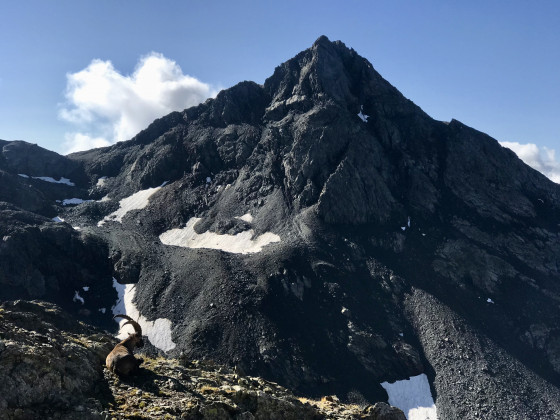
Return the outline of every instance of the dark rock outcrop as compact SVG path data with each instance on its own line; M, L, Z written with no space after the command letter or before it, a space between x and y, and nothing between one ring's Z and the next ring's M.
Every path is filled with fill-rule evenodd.
M103 381L103 360L115 343L114 339L91 327L82 324L53 304L36 301L3 302L0 306L0 412L1 419L61 418L70 419L101 419L102 404L93 397L108 391L108 386Z
M83 319L93 319L95 324L106 326L112 325L109 310L117 296L110 281L113 269L108 256L107 244L98 236L76 230L66 223L53 221L40 215L25 211L4 202L0 202L0 300L7 300L19 298L44 299L54 302Z
M6 201L12 203L25 210L41 214L53 218L56 214L55 201L71 198L84 198L87 192L83 187L88 183L83 166L75 161L42 148L36 145L20 141L10 141L0 140L0 201ZM40 179L47 177L51 182Z

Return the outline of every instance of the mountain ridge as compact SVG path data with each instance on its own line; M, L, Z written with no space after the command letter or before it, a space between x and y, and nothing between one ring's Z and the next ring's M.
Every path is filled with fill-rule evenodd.
M276 381L306 395L346 395L355 388L370 402L388 398L380 383L427 373L442 418L478 418L473 408L484 405L488 418L534 418L555 409L555 391L560 385L560 333L558 329L560 289L560 187L528 166L490 137L455 120L445 123L433 120L376 73L371 64L343 44L321 37L308 49L278 67L263 85L244 81L197 106L158 119L132 139L110 147L72 154L66 157L84 170L90 189L75 189L87 202L72 207L49 204L74 226L80 228L80 242L88 235L105 244L107 261L96 287L107 304L117 299L110 280L135 284L133 301L142 315L151 320L169 319L176 348L169 355L184 353L193 358L209 357ZM269 233L279 238L253 253L242 247ZM139 193L151 196L116 220L109 215L136 200ZM507 364L518 366L520 395L514 387ZM174 243L164 243L161 235L174 233ZM452 381L448 378L456 369L466 373ZM236 251L224 246L225 241L236 240ZM17 253L20 248L4 245L1 249ZM546 399L525 398L542 391ZM492 397L491 392L511 396L500 400ZM450 325L438 323L438 311ZM79 275L75 287L87 286ZM12 269L15 280L23 276Z

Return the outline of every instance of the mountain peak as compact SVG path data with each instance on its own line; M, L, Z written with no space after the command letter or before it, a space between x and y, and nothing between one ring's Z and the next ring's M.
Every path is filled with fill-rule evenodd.
M273 106L285 103L296 103L299 110L308 109L314 106L313 102L319 101L332 100L351 109L359 107L362 94L381 84L389 86L373 68L369 62L340 41L331 41L324 35L317 39L311 47L277 67L273 75L265 81L265 89L272 98Z
M331 48L342 47L347 50L350 51L350 49L342 42L338 40L336 41L331 41L327 36L323 35L321 35L312 45L311 49L314 50L318 48L316 47L324 47Z
M332 43L326 35L322 35L317 38L313 45L326 44L332 44Z

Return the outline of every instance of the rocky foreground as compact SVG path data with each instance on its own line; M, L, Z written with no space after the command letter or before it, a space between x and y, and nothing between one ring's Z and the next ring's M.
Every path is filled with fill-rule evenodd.
M405 420L403 412L384 403L371 404L341 404L336 396L327 396L318 401L295 396L288 390L276 384L257 377L245 376L241 371L218 365L210 361L199 361L180 359L153 358L143 355L144 363L138 375L128 379L120 379L104 368L104 359L116 342L113 337L100 330L77 321L54 304L38 301L19 301L0 303L0 419L175 419L352 419Z

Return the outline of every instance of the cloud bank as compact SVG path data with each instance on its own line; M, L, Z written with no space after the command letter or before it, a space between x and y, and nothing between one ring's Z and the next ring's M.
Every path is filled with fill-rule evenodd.
M526 144L522 144L515 142L500 142L501 145L510 149L516 153L518 157L530 166L543 174L556 183L560 183L560 162L556 161L555 150L544 147L540 148L536 145L531 143Z
M76 126L76 131L66 134L65 143L65 153L105 146L129 139L145 128L155 119L174 111L178 111L198 104L216 93L211 86L183 73L179 65L161 54L153 52L140 59L132 75L124 75L114 68L111 62L95 59L83 70L67 74L67 83L65 95L66 102L59 111L60 118Z

